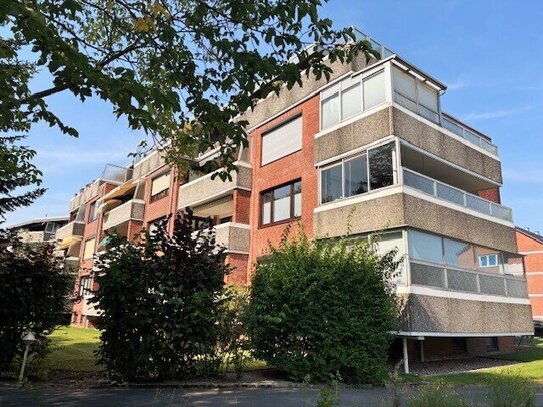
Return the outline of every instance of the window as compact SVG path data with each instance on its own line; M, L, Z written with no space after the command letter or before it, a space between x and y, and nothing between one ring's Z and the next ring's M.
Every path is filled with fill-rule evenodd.
M83 259L85 260L92 259L94 253L95 239L96 238L92 238L85 241Z
M170 171L160 175L152 179L151 184L151 194L150 201L153 202L168 195L169 191L170 181Z
M282 222L301 216L301 181L298 181L285 185L263 193L261 199L262 204L261 213L261 219L262 225L265 225Z
M440 236L430 234L414 230L409 230L408 242L409 250L409 256L413 259L431 262L441 264L443 261L443 255L442 240Z
M302 149L302 116L299 116L285 123L262 135L262 156L261 163L264 165Z
M96 220L98 212L97 201L94 202L89 205L89 209L88 222L92 222Z
M394 184L393 157L395 143L390 143L379 147L369 149L367 153L362 153L356 156L343 159L342 161L321 169L321 203L326 203L339 199L359 195L374 190Z
M362 75L347 78L321 92L321 129L326 129L331 127L364 111L368 110L385 102L386 100L384 70L363 77Z
M439 97L436 90L397 68L393 68L393 75L394 100L401 105L421 115L427 119L437 123L439 122Z
M472 245L470 244L447 238L443 238L444 252L444 259L446 264L463 268L471 269L475 269L474 254L474 250Z
M487 337L486 340L486 348L487 352L495 352L499 350L499 345L498 338L496 337Z
M79 296L83 296L88 295L91 289L91 282L92 282L90 277L81 277L80 279L79 288L78 292Z
M467 352L467 343L466 338L460 337L453 337L452 339L451 337L452 347L452 351L457 354L459 353L463 353Z
M479 267L483 268L494 267L498 266L498 255L499 254L496 253L492 254L480 255L478 256L479 260Z

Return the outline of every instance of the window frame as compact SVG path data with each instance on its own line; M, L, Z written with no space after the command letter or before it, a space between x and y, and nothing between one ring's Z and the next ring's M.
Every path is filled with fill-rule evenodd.
M98 218L98 209L96 205L97 205L98 200L95 200L95 201L89 204L89 211L87 219L87 223L90 223L96 221Z
M367 147L362 151L349 155L347 155L335 161L331 162L319 167L318 201L320 206L360 196L384 189L396 186L399 184L398 168L400 167L398 161L398 140L386 140L388 141ZM392 143L392 171L393 181L391 185L374 189L371 188L371 178L369 152L373 150L387 145ZM349 196L345 196L345 162L364 156L366 156L367 191L362 193ZM341 165L341 196L337 199L326 202L323 202L322 197L322 173L328 169L340 165Z
M159 192L154 195L152 195L152 190L153 182L157 179L168 174L170 174L170 178L171 176L171 170L167 170L151 178L150 193L149 203L155 202L165 197L169 196L169 192L171 187L171 179L170 180L167 188Z
M304 122L303 113L300 111L292 116L285 119L260 134L260 166L261 168L276 162L300 151L303 149L303 140ZM287 125L292 122L299 119L301 122L301 131L300 138L301 144L300 148L280 157L270 161L263 163L264 139L266 136L282 127Z
M94 258L94 256L96 248L96 236L92 236L84 240L83 247L83 261L90 260ZM91 241L92 240L94 240L94 245L91 256L87 258L86 256L85 258L85 249L87 245L87 243Z
M93 279L88 275L84 276L81 276L79 279L78 296L83 297L88 294L89 294L92 289L92 285Z
M259 197L260 202L259 207L259 227L262 228L278 225L291 222L296 219L300 219L302 215L295 216L295 200L294 185L300 181L300 194L302 194L301 189L302 191L302 180L303 179L299 178L294 180L281 184L260 192ZM273 192L276 190L286 186L290 186L289 199L290 217L278 221L274 221L275 199ZM270 204L270 222L266 223L263 222L264 204L265 203L264 196L269 193L272 193L272 198Z
M346 77L325 89L320 92L319 109L319 132L328 130L340 125L344 122L350 120L367 111L379 108L388 103L387 89L389 89L389 85L387 85L387 66L380 66L365 72ZM364 101L364 81L381 74L384 76L385 89L384 90L384 100L376 105L366 109ZM343 104L342 93L351 89L356 85L360 85L360 108L358 112L343 118ZM337 119L332 125L325 127L324 124L323 103L337 97L339 106ZM323 95L327 90L337 88L324 98Z
M486 254L479 254L477 263L479 268L490 268L499 267L500 264L499 259L499 254L497 253L490 253ZM487 259L486 265L482 265L482 261L483 257ZM495 260L494 264L490 264L490 261L489 261L491 257L495 259Z

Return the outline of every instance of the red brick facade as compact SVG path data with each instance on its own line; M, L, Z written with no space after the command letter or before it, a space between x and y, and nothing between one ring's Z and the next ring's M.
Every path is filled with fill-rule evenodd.
M534 319L543 320L543 237L533 233L517 228L516 234L518 249L520 253L524 255L524 264L528 287L528 292L532 308L532 314Z

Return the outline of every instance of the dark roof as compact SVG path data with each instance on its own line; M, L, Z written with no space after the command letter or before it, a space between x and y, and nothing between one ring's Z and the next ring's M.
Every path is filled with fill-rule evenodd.
M516 230L533 239L542 244L543 244L543 236L537 233L530 231L530 230L519 227L516 227Z

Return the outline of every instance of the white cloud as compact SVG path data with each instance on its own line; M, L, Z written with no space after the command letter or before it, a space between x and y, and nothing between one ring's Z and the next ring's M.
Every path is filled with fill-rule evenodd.
M471 113L464 116L462 120L480 120L493 119L527 112L535 109L538 106L532 105L506 110L500 109L492 111L479 113Z
M455 81L447 83L447 89L448 91L452 91L460 89L466 87L468 84L465 80L461 78L457 78Z

